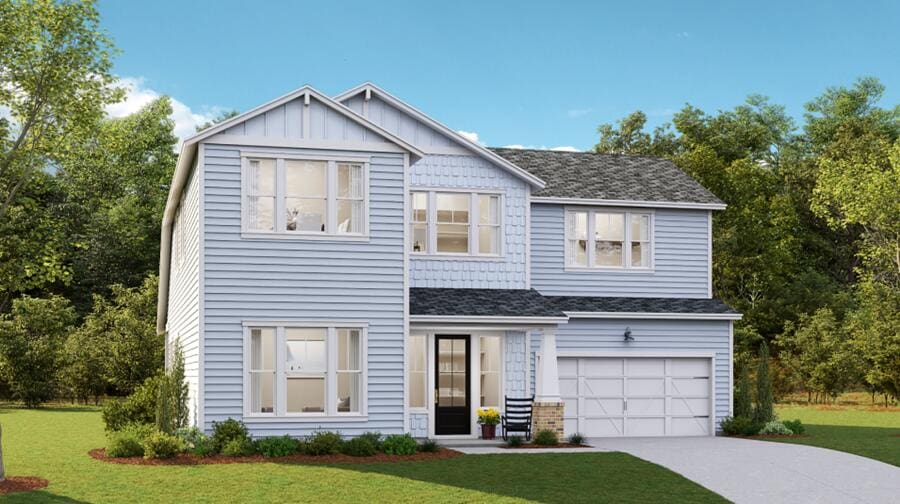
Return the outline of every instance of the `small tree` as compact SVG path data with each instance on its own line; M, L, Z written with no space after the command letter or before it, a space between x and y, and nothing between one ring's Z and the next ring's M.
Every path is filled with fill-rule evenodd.
M775 418L774 412L772 386L769 370L769 353L768 346L764 340L759 347L759 360L757 372L757 399L756 406L753 417L755 421L763 423L771 421Z
M734 417L740 417L751 418L753 415L753 407L751 395L751 388L749 372L749 363L743 363L740 367L739 379L735 390Z
M156 419L156 424L160 431L172 434L178 428L186 427L189 419L188 400L188 386L185 379L184 358L180 343L176 341L172 363L169 370L164 375L160 381L157 404Z

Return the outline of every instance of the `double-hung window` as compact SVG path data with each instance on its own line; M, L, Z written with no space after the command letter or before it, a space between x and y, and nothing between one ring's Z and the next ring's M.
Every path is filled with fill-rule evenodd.
M365 385L365 327L334 326L274 325L260 323L246 326L248 360L245 390L246 408L248 415L275 416L288 416L359 415L364 413Z
M411 212L410 219L411 253L418 254L460 256L478 256L497 257L502 255L502 198L500 194L429 191L416 191L411 193Z
M298 157L268 157L264 155L246 154L243 159L243 231L247 234L275 234L287 236L365 236L367 232L367 162L363 160L310 159Z
M425 409L427 406L428 375L427 370L427 352L426 337L423 335L409 335L408 340L408 404L410 408Z
M652 213L646 212L592 210L571 209L566 212L566 266L572 268L624 269L631 270L648 270L652 268Z

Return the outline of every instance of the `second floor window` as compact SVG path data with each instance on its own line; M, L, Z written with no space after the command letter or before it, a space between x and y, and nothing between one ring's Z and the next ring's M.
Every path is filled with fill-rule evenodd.
M494 256L501 255L502 232L501 217L501 196L497 194L427 191L416 191L411 194L411 212L410 221L411 251L415 254Z
M304 235L366 235L366 164L362 162L281 158L247 157L245 161L244 176L244 231L252 233L272 233Z
M591 210L568 210L566 214L566 266L574 268L647 269L651 268L652 245L651 214L647 213L626 211L622 212Z

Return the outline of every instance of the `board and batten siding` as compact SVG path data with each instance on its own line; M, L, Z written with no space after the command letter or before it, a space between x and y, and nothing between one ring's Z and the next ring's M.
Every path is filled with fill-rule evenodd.
M200 186L201 174L195 168L185 187L183 201L176 213L172 230L173 236L180 236L180 240L172 240L170 276L168 291L167 346L167 355L170 356L176 342L181 345L184 358L185 374L189 395L189 419L192 425L197 425L199 416L200 309L200 206L201 190Z
M403 154L263 148L253 148L254 152L369 156L369 241L349 241L297 239L241 239L241 199L240 148L209 143L204 147L205 201L205 430L211 429L211 422L243 417L243 320L318 321L354 321L368 324L367 370L367 421L316 422L287 419L277 421L244 419L254 436L305 435L317 428L336 430L351 436L367 431L398 433L404 429L404 228L404 159Z
M731 366L730 329L731 321L702 320L591 319L587 318L575 318L557 328L557 353L563 356L567 352L589 352L599 357L603 357L603 352L614 352L618 358L629 352L640 358L645 353L674 358L688 354L714 354L714 397L717 428L722 419L730 415L730 372ZM533 388L535 357L540 352L541 332L532 332L530 361L532 368L531 379ZM627 343L622 339L627 326L635 340Z
M526 243L527 183L506 171L479 157L463 155L428 155L411 166L410 190L425 189L484 190L488 192L501 194L503 203L502 226L502 256L497 258L435 258L424 255L410 254L410 287L445 288L485 288L518 289L526 288Z
M364 94L360 93L343 101L344 105L393 134L427 152L432 148L445 148L454 147L463 148L460 144L447 136L386 102L377 96L372 96L367 102L364 98Z
M531 251L532 287L545 295L648 297L709 298L709 212L702 210L654 209L654 242L655 267L652 272L574 271L565 269L565 209L563 205L536 203L531 206Z

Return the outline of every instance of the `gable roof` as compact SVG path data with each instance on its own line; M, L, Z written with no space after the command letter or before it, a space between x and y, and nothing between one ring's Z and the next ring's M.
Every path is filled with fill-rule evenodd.
M306 100L314 98L330 109L335 111L360 125L373 131L399 146L415 157L421 158L426 155L421 149L354 112L342 104L308 85L306 85L202 131L184 140L182 144L163 216L161 238L159 281L157 316L157 332L164 333L167 315L168 289L170 268L171 236L172 225L182 193L189 178L199 143L237 124L248 120L295 99L302 97Z
M414 107L404 102L371 82L366 82L334 97L336 101L340 102L362 93L374 94L392 106L445 135L467 148L477 155L507 170L513 174L539 188L543 188L546 184L539 176L521 167L484 146L465 137L454 130L430 117Z
M497 289L475 288L409 288L409 312L412 317L471 317L566 318L565 314L534 289Z
M670 161L654 157L543 150L503 148L491 148L492 151L546 181L546 186L532 194L532 201L633 206L714 209L725 209L725 204L708 190Z

